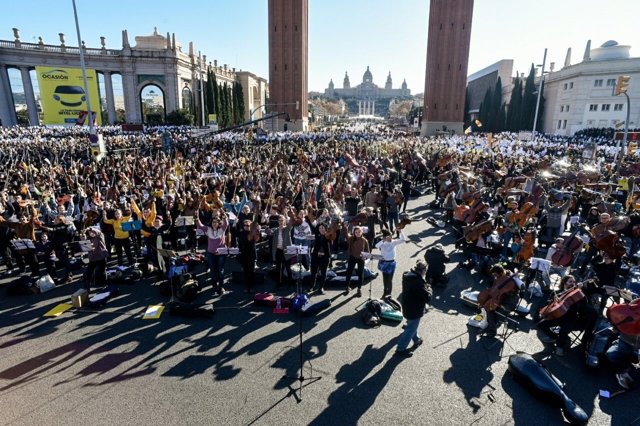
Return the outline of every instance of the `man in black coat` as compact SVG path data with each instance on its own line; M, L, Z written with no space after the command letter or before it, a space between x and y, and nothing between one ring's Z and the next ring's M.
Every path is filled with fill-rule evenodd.
M399 339L395 355L405 357L411 357L416 349L423 343L423 339L418 335L418 328L426 306L430 302L432 294L431 288L426 279L427 266L424 261L419 260L412 270L403 274L402 285L403 289L401 297L401 301L403 310L403 315L407 321L405 328ZM411 348L408 348L410 340L413 340L414 344Z

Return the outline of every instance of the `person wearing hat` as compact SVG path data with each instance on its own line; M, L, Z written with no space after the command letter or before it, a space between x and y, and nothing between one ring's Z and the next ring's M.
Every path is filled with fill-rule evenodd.
M395 352L396 356L407 358L413 356L413 351L419 347L425 341L419 336L418 329L427 304L431 301L432 293L431 287L426 280L427 272L427 266L424 261L419 260L413 269L403 274L402 283L402 293L400 297L402 306L403 315L407 322L406 327L398 339L397 348ZM413 341L413 346L409 348L410 341Z

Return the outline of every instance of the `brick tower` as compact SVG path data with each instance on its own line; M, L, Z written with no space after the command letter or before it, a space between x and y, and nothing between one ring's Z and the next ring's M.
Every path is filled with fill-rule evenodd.
M269 110L273 112L284 112L288 114L290 121L285 123L285 116L274 121L274 127L282 131L285 127L289 130L307 130L308 124L308 0L269 0L268 4L269 62Z
M463 124L467 74L470 39L474 0L430 0L430 7L426 69L424 97L424 113L421 134L428 136L434 135L438 130L454 131L459 134L463 132Z

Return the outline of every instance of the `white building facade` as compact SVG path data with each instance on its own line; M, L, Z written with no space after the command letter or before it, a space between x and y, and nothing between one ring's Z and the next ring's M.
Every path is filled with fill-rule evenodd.
M268 92L267 80L251 73L239 71L226 65L218 66L217 61L207 63L206 56L194 51L193 42L189 43L188 52L183 52L180 44L176 42L175 34L163 36L155 28L152 35L135 37L136 44L131 47L126 30L122 31L122 49L107 49L105 38L101 37L101 48L88 48L83 45L86 67L94 70L104 78L104 92L100 95L106 98L107 124L116 123L116 109L123 106L125 111L125 122L138 124L144 122L141 98L142 90L151 84L161 89L165 115L177 109L189 106L187 99L193 99L195 106L194 116L200 117L201 112L200 81L207 79L207 68L214 72L218 83L231 85L237 80L243 87L245 110L245 119L249 119L250 112L256 109L253 118L261 118L264 112L258 107L263 104ZM39 124L37 101L30 72L37 66L80 67L79 48L65 45L65 35L60 33L60 44L45 44L42 39L37 43L26 43L21 41L18 29L14 28L14 40L0 40L0 120L3 126L17 125L16 107L8 72L9 69L16 69L20 72L30 124ZM114 95L112 77L118 73L122 78L122 96Z
M625 95L613 96L617 78L622 75L631 76L627 93L630 98L630 112L629 129L640 127L640 57L634 58L630 57L630 45L620 45L614 41L609 41L597 48L591 49L589 40L582 61L576 64L571 64L571 49L568 50L564 65L560 70L551 72L545 76L543 92L545 99L543 122L543 132L550 134L569 136L580 130L590 128L612 128L619 127L622 131L627 112L627 101Z

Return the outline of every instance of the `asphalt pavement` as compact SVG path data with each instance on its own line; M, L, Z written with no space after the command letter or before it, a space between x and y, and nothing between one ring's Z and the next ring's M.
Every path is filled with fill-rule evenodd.
M409 209L414 221L404 229L412 241L399 247L393 295L397 297L401 289L401 273L411 268L430 246L440 241L452 257L447 288L435 288L433 301L419 328L425 342L408 360L393 356L401 324L385 322L378 328L364 326L357 308L368 298L369 286L364 289L362 298L342 295L343 287L328 286L326 295L312 297L312 301L332 299L331 307L316 316L300 320L293 314L274 314L271 309L254 306L250 296L243 293L241 283L231 284L229 295L214 296L210 285L203 286L197 302L214 304L215 314L210 318L190 318L163 313L158 320L141 318L147 307L168 302L151 279L120 287L120 294L99 310L68 311L53 319L42 315L60 303L67 303L78 288L77 280L40 295L8 297L0 287L0 425L106 425L153 424L190 425L220 424L229 425L556 425L564 422L560 409L537 398L507 373L507 357L519 351L531 353L565 384L565 392L590 415L589 425L640 425L639 390L625 392L610 398L599 398L600 390L621 391L612 373L605 367L590 370L576 347L560 358L539 341L531 319L519 318L519 328L506 339L481 337L466 321L475 311L460 301L461 290L484 288L477 274L457 265L465 256L454 251L452 229L428 225L426 217L438 217L443 212L429 209L430 195L410 199ZM382 277L375 278L370 287L374 298L382 296ZM273 291L276 287L270 279L256 290ZM303 381L297 380L301 356L304 362ZM233 261L228 261L227 272L240 269ZM300 353L299 327L304 331ZM0 283L5 286L12 278L4 277ZM275 293L289 295L288 288Z

